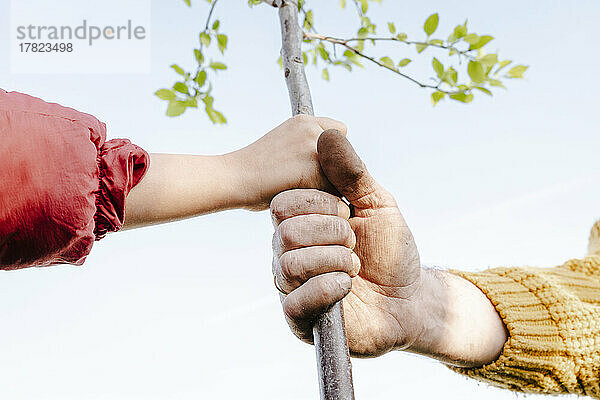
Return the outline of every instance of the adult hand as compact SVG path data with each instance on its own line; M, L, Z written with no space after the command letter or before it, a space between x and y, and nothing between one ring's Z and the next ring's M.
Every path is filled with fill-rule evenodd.
M368 357L380 355L391 350L399 349L425 354L456 365L469 366L482 364L496 358L506 338L501 320L483 293L467 281L450 273L422 268L414 239L392 196L373 179L346 139L335 132L324 132L318 140L318 153L321 166L328 179L353 207L353 216L348 219L351 210L335 196L315 190L293 190L279 194L272 201L271 210L276 228L273 241L274 255L273 268L277 286L287 294L282 301L285 316L293 332L302 340L312 343L312 326L317 316L334 303L343 299L344 316L349 347L352 355ZM475 314L487 328L477 330L470 321Z

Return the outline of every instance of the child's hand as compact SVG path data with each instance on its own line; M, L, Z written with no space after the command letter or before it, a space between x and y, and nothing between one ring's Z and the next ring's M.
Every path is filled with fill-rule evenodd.
M321 133L328 129L335 129L346 135L346 126L341 122L328 118L299 115L289 119L269 132L259 140L240 150L226 155L231 161L239 166L242 176L240 183L245 194L245 208L253 210L260 210L267 209L272 198L280 192L295 188L310 188L331 191L332 187L324 176L319 165L317 154L317 140Z

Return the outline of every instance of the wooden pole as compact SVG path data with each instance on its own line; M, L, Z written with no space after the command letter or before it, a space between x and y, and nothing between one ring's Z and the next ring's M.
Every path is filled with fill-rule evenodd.
M332 307L319 317L313 329L314 341L316 351L320 389L321 400L354 400L351 365L343 321L343 311L341 302L337 302ZM301 47L303 36L298 20L298 7L296 3L289 0L281 0L270 3L279 7L282 41L282 48L281 52L284 74L287 85L293 115L301 114L314 115L309 86L305 74Z

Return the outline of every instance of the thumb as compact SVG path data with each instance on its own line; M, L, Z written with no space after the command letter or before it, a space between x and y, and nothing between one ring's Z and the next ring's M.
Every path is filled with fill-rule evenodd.
M334 129L330 129L323 132L318 139L317 148L319 162L326 177L337 190L354 206L360 208L377 208L396 205L392 196L374 180L350 143L342 133Z

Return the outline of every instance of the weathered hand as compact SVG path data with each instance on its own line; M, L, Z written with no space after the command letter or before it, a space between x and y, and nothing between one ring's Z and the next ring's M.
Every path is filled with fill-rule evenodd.
M353 213L350 219L350 209L338 197L316 190L293 190L281 193L272 200L271 210L276 228L273 243L274 254L273 267L277 286L287 294L282 301L284 312L292 331L302 340L312 343L312 328L317 316L337 301L343 300L344 317L350 352L355 356L378 356L395 348L423 354L457 366L476 366L490 362L498 356L506 340L506 330L494 307L478 288L466 280L449 272L421 268L418 251L412 236L392 196L374 180L343 135L328 130L318 140L318 154L321 167L331 183L352 205Z
M362 356L374 356L396 349L407 348L415 343L423 330L422 319L418 317L424 287L418 252L411 233L402 216L393 197L374 180L346 140L340 140L339 134L325 132L318 141L320 163L326 175L339 192L347 198L354 208L354 215L347 221L350 211L337 197L314 190L293 190L281 193L272 201L271 210L277 228L274 237L274 270L279 287L290 294L283 301L284 312L294 333L303 340L311 342L313 318L342 297L349 346L352 354Z

